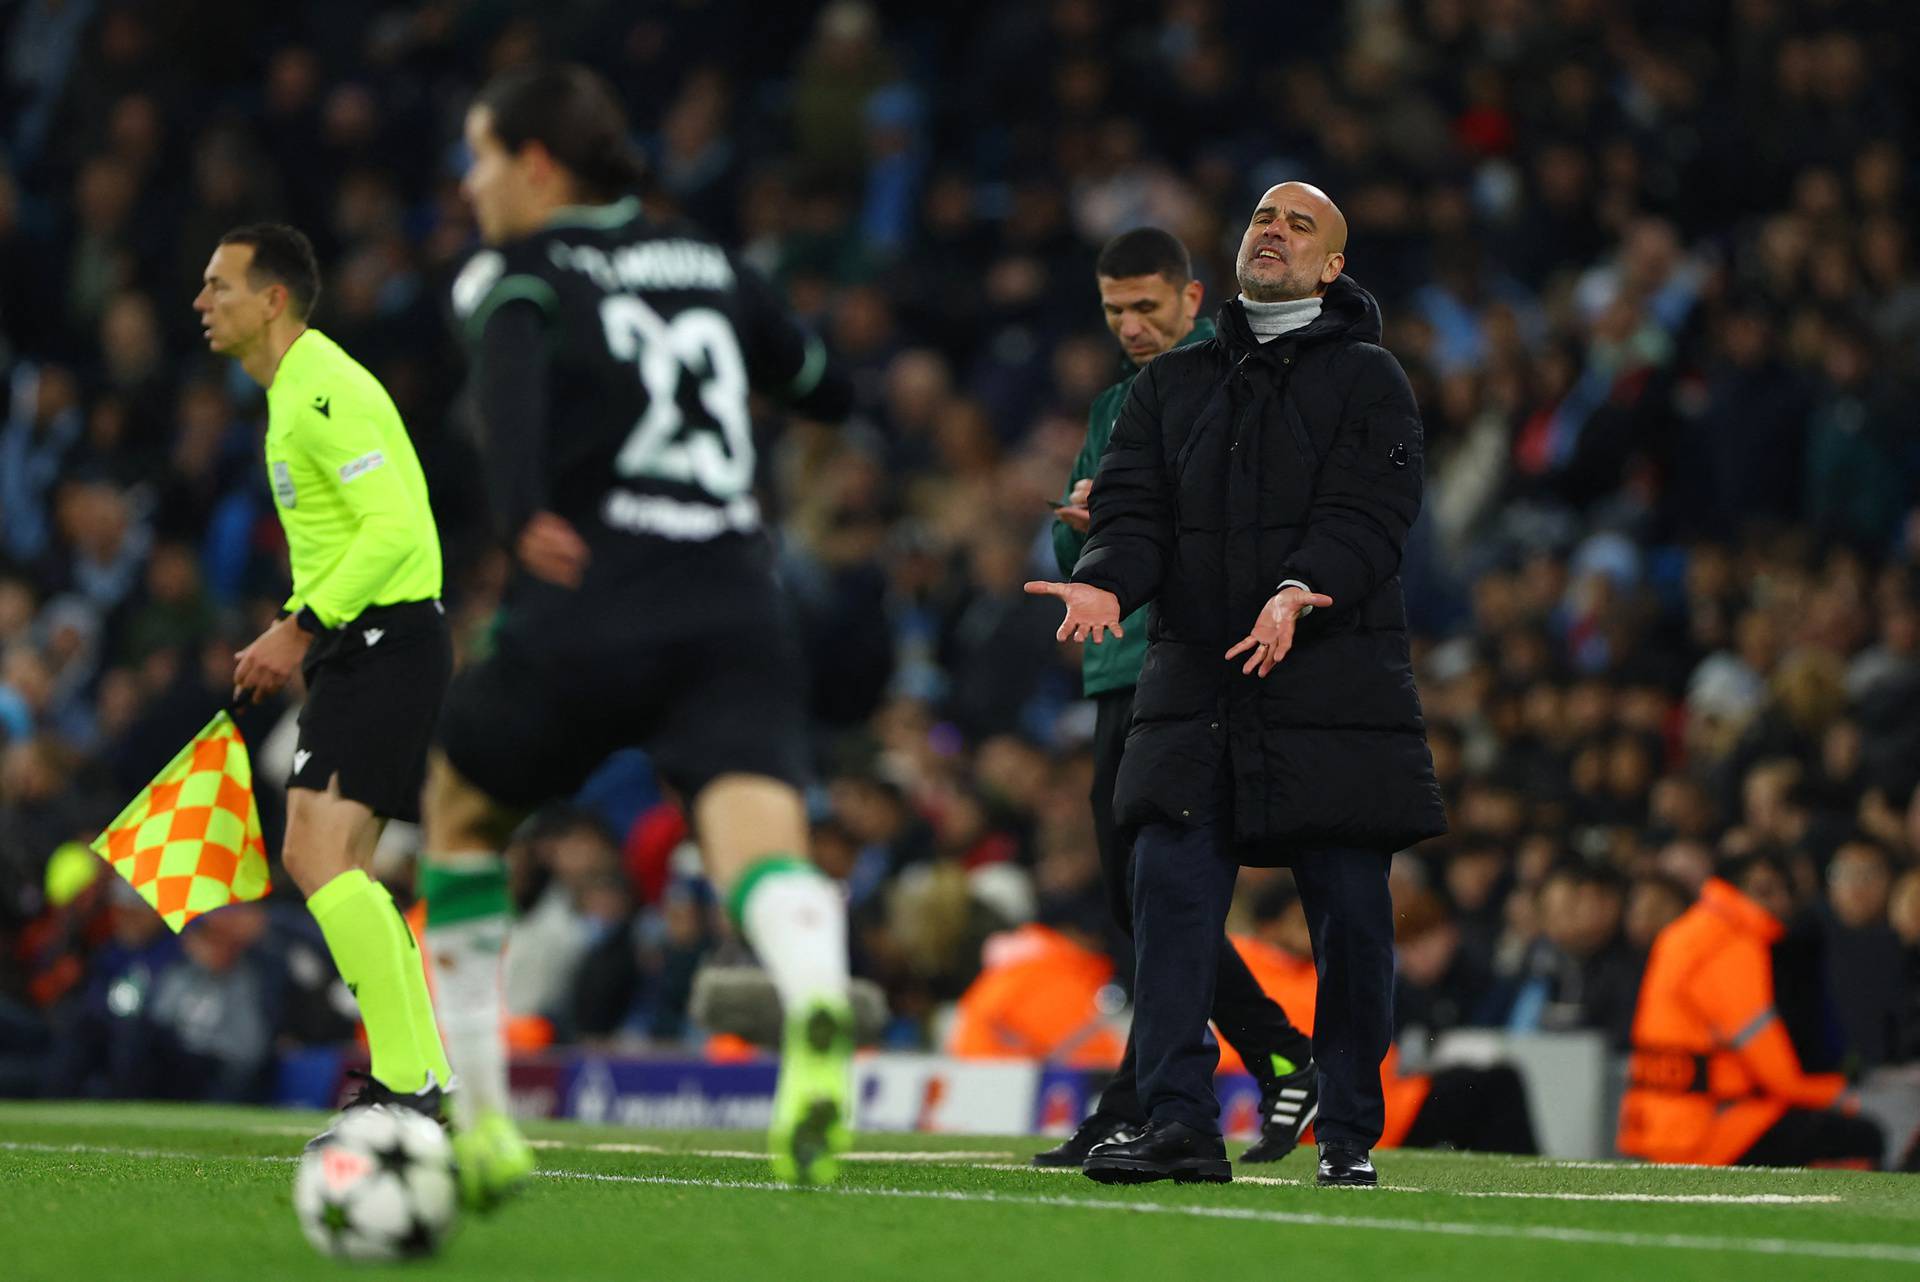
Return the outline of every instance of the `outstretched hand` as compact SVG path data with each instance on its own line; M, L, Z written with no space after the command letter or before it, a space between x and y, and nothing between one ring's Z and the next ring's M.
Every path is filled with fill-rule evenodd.
M583 581L590 553L584 540L567 520L551 512L536 512L519 533L515 549L519 560L528 573L551 584L576 590Z
M1079 534L1087 534L1090 530L1090 496L1093 483L1092 478L1084 478L1074 484L1067 503L1055 509L1056 518Z
M1295 587L1289 587L1280 591L1263 606L1250 633L1224 655L1230 661L1243 654L1249 655L1241 671L1264 679L1291 649L1297 616L1305 607L1329 607L1334 604L1330 597Z
M1066 604L1066 615L1056 633L1056 640L1103 643L1107 631L1116 637L1123 637L1118 598L1111 592L1085 584L1042 581L1029 581L1023 586L1028 594L1056 596Z

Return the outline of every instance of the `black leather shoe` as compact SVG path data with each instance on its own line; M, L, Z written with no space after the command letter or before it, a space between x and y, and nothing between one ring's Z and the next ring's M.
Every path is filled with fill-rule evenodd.
M1336 1143L1323 1143L1319 1146L1318 1185L1325 1187L1377 1187L1378 1177L1367 1151Z
M1226 1158L1224 1142L1219 1135L1203 1133L1178 1122L1151 1121L1137 1134L1123 1135L1094 1147L1081 1169L1090 1179L1109 1184L1130 1184L1172 1179L1178 1182L1231 1182L1231 1167Z
M1260 1137L1242 1154L1240 1161L1248 1163L1271 1163L1288 1156L1300 1143L1303 1134L1317 1116L1318 1102L1317 1068L1310 1062L1293 1073L1277 1079L1261 1099L1262 1127Z
M1113 1115L1095 1111L1069 1137L1056 1147L1034 1154L1030 1160L1034 1167L1080 1167L1095 1146L1138 1130L1139 1125Z

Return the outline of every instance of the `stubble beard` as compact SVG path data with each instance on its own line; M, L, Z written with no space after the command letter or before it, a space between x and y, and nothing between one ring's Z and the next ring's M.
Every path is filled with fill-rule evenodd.
M1240 264L1236 274L1242 295L1249 301L1265 303L1295 301L1312 295L1316 290L1309 284L1302 288L1302 283L1295 280L1289 264L1281 277L1263 282L1255 278L1252 271L1253 259Z

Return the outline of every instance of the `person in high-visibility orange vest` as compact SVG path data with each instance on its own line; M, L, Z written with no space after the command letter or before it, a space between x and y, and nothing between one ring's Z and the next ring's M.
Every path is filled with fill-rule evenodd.
M1429 1074L1404 1074L1396 1042L1390 1046L1381 1067L1386 1119L1378 1148L1447 1146L1467 1150L1530 1154L1538 1152L1522 1080L1512 1066L1446 1067ZM1313 1028L1318 984L1307 924L1297 894L1285 887L1266 892L1256 906L1258 936L1229 936L1263 990L1287 1011L1297 1026L1310 1034ZM1242 1071L1241 1058L1222 1042L1219 1071Z
M1879 1125L1857 1115L1843 1075L1805 1073L1775 1006L1771 946L1785 932L1778 913L1762 905L1768 888L1789 885L1787 870L1776 860L1760 855L1706 883L1696 904L1656 936L1643 980L1633 1028L1630 1084L1622 1105L1618 1143L1622 1153L1658 1162L1759 1166L1838 1165L1872 1168L1880 1166L1885 1141Z
M1033 1060L1087 1069L1113 1070L1123 1057L1123 1039L1108 1025L1097 996L1113 981L1114 965L1086 933L1066 921L1050 925L1032 923L990 937L983 950L983 969L960 999L945 1050L959 1058Z

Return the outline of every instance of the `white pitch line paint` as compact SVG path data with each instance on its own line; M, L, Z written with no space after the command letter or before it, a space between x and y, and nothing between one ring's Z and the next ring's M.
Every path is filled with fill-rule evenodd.
M188 1115L172 1118L144 1116L130 1111L81 1105L77 1107L54 1106L48 1107L8 1108L5 1115L8 1119L36 1125L107 1126L125 1130L166 1129L311 1137L326 1126L324 1120L312 1125L281 1123L235 1123L229 1120Z
M1895 1244L1829 1242L1766 1238L1726 1238L1687 1234L1645 1234L1560 1227L1466 1223L1343 1216L1237 1207L1177 1205L1040 1195L832 1186L804 1192L826 1195L1044 1207L1181 1216L1303 1226L1554 1242L1566 1244L1731 1252L1781 1256L1920 1263L1920 1248ZM295 1155L209 1154L96 1145L0 1141L0 1151L88 1154L193 1161L289 1163L299 1160ZM710 1180L542 1169L541 1177L595 1182L742 1191L799 1192L791 1186L775 1182ZM1469 1191L1462 1196L1594 1199L1600 1200L1749 1202L1757 1200L1800 1202L1838 1199L1802 1198L1785 1195L1700 1195L1696 1196L1509 1194ZM1263 1182L1282 1182L1276 1177L1248 1177Z
M972 1150L960 1150L940 1151L893 1151L850 1152L841 1155L842 1160L887 1162L900 1161L932 1163L961 1162L975 1163L986 1160L1010 1159L1013 1155L1010 1151Z
M769 1154L760 1150L727 1150L675 1149L652 1145L621 1143L584 1143L547 1139L529 1141L535 1149L583 1152L659 1155L716 1159L766 1161ZM878 1151L850 1151L840 1155L841 1160L861 1162L956 1163L977 1163L985 1159L1005 1159L1014 1156L1010 1151L970 1150L926 1151Z
M1578 1193L1572 1192L1428 1189L1423 1187L1382 1183L1376 1190L1383 1193L1432 1193L1436 1195L1488 1199L1548 1200L1553 1201L1673 1204L1782 1205L1839 1203L1845 1199L1837 1195L1751 1194L1667 1194L1628 1192ZM1234 1174L1232 1183L1259 1186L1306 1187L1308 1180L1271 1176ZM1080 1168L1037 1168L1006 1164L981 1163L977 1169L1012 1171L1034 1171L1078 1175Z
M1779 1205L1839 1203L1844 1200L1839 1195L1748 1194L1670 1194L1627 1192L1577 1192L1431 1189L1393 1184L1380 1184L1377 1190L1390 1193L1434 1193L1438 1195L1482 1199L1509 1199L1581 1202L1679 1204ZM1308 1181L1281 1177L1245 1176L1235 1174L1233 1183L1272 1186L1305 1186Z
M1839 1203L1845 1199L1837 1195L1749 1194L1663 1194L1623 1192L1589 1193L1527 1191L1457 1191L1453 1195L1468 1197L1631 1203L1759 1205L1794 1205Z
M1516 1162L1511 1165L1519 1169L1584 1170L1615 1172L1719 1172L1741 1175L1803 1175L1819 1173L1843 1173L1804 1167L1716 1166L1700 1164L1670 1163L1650 1163L1626 1161L1596 1161L1557 1159L1543 1159Z
M54 1154L80 1154L207 1162L288 1163L297 1162L301 1155L207 1154L179 1151L121 1147L75 1143L67 1144L42 1143L19 1141L0 1141L0 1151L15 1151Z
M1555 1227L1357 1217L1239 1207L1180 1205L1055 1196L833 1186L807 1191L819 1195L1045 1207L1351 1229L1653 1249L1670 1249L1838 1259L1920 1263L1920 1247L1892 1244L1719 1237L1690 1234L1648 1234ZM791 1186L772 1182L699 1180L684 1178L541 1170L540 1175L551 1178L738 1191L794 1191Z

